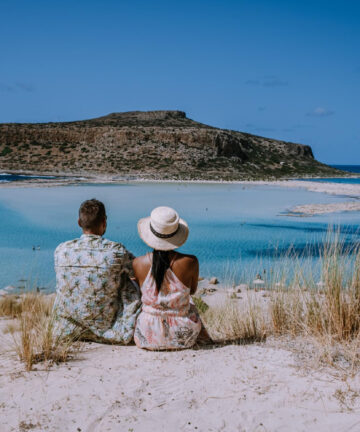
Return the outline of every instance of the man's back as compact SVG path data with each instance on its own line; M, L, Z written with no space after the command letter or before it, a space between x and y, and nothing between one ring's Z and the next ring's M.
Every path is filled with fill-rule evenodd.
M67 321L68 325L64 326L64 321L60 327L65 334L74 333L74 323L80 327L101 336L114 325L115 321L128 305L138 301L139 297L129 278L132 269L131 262L134 257L121 244L104 239L100 235L88 234L83 234L80 238L62 243L55 249L55 265L57 289L57 294L54 309L58 318Z

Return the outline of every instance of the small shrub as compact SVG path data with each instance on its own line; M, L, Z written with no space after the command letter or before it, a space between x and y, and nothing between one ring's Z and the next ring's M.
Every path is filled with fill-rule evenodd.
M0 156L5 156L11 153L12 153L12 149L9 147L7 146L1 151Z
M203 301L200 297L193 296L192 298L196 307L200 313L205 313L209 308L208 304Z

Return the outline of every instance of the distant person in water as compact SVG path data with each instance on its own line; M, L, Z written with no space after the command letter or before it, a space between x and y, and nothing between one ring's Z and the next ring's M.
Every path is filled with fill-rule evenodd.
M93 340L100 342L119 343L128 344L133 338L136 319L140 309L140 293L136 286L130 279L132 275L132 261L134 257L122 244L103 239L107 226L107 218L104 204L96 199L84 201L80 206L78 223L84 233L80 238L60 244L55 251L56 291L56 297L54 305L54 326L55 334Z
M174 250L186 242L189 230L187 223L179 217L176 211L168 207L158 207L153 210L150 217L141 219L138 223L138 231L141 238L147 245L153 248L153 252L137 258L133 262L133 266L135 278L141 288L142 296L142 310L137 320L134 339L138 347L151 350L164 350L189 348L195 344L202 329L202 324L196 308L191 299L197 288L199 272L199 265L196 256L178 253ZM208 338L205 329L203 329L204 337Z

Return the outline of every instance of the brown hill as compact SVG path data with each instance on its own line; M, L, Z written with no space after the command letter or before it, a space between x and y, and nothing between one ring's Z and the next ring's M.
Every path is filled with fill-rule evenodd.
M324 176L340 174L341 172L319 162L314 159L311 147L304 145L270 139L241 132L219 129L188 119L183 111L151 111L147 112L133 111L135 112L116 113L94 119L70 122L25 124L15 123L0 124L0 170L16 172L20 170L41 173L56 173L109 175L119 177L138 177L158 179L222 179L226 180L272 178L309 175Z

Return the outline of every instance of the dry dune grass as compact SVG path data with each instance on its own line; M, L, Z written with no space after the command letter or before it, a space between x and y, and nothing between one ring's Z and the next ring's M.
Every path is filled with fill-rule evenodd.
M300 264L291 282L286 285L275 281L284 281L285 277L274 278L269 287L269 301L264 303L255 295L249 295L241 304L230 298L225 304L210 308L199 298L194 299L210 336L216 341L246 343L263 340L268 336L287 336L291 338L301 337L311 342L322 361L335 366L339 359L344 359L353 371L360 366L360 250L344 252L344 246L338 241L328 242L321 253L321 275L323 283L319 288L314 282L314 275L303 273ZM74 349L74 341L54 337L52 330L52 320L51 313L53 297L36 294L28 294L20 296L7 296L0 299L0 315L18 319L20 331L14 333L17 353L29 371L37 361L52 361L57 362L66 360Z
M27 312L31 311L33 313L49 316L51 313L54 297L51 295L43 295L31 293L28 293L23 295L7 295L0 298L0 317L20 318L23 312Z
M21 314L21 308L22 306L21 301L19 296L11 295L7 295L5 296L0 298L0 316L3 317L14 318L18 318Z
M275 335L281 335L285 334L293 336L301 335L311 338L316 344L322 358L332 365L340 357L346 358L351 367L358 367L360 363L360 250L346 251L343 244L337 240L326 245L322 251L321 266L322 286L313 285L313 277L297 276L297 282L289 289L276 290L272 292L270 306L271 327ZM298 283L300 279L302 283Z
M13 334L15 349L19 358L25 365L26 370L30 371L34 364L42 361L48 364L53 362L57 363L68 359L77 347L76 341L55 336L53 330L53 319L52 314L53 296L30 293L18 296L11 295L0 298L0 316L4 316L14 318L18 321L18 325L13 330L9 327L9 332Z
M265 340L268 329L266 325L266 318L260 306L249 297L245 306L240 310L237 304L229 300L222 305L208 309L202 315L203 322L210 335L215 342L219 341L223 343L235 341L239 343L247 343Z
M339 235L329 233L329 238L320 252L320 274L323 283L317 286L315 275L301 265L301 257L292 256L297 268L291 280L282 272L272 276L272 280L268 282L269 300L267 304L259 301L260 297L250 296L239 306L236 302L230 301L221 306L209 309L202 313L202 318L212 337L216 340L228 340L259 341L270 335L276 337L286 336L293 340L299 337L307 341L321 362L334 366L346 364L348 369L357 370L360 366L360 247L347 251L345 244L339 240Z

